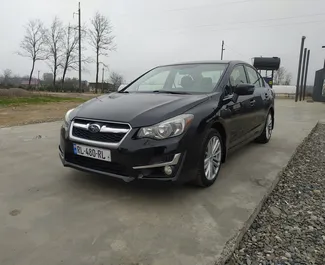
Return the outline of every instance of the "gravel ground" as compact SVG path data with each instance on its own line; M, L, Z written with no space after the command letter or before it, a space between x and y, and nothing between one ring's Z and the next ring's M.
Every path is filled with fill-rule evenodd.
M319 124L305 140L299 148L291 161L283 172L278 184L266 201L257 217L250 228L244 236L237 249L226 264L231 265L247 264L248 265L295 265L310 264L325 265L325 124Z

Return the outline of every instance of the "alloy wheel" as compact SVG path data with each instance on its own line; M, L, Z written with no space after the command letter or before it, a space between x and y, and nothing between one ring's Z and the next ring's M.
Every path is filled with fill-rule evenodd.
M271 138L273 127L273 121L272 116L270 113L267 118L266 127L266 138L269 139Z
M217 136L213 136L209 141L206 148L204 160L204 168L205 176L207 180L213 180L217 175L220 168L221 162L222 148L220 140Z

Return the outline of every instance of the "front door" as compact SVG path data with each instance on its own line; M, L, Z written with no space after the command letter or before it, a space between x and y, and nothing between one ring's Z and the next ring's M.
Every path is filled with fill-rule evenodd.
M244 96L239 96L236 102L230 101L226 98L233 98L233 93L232 88L241 83L248 83L247 76L243 65L237 65L233 70L230 76L229 82L226 88L224 99L225 105L223 106L221 111L225 114L223 118L229 131L229 148L235 147L247 139L247 135L250 129L250 112L250 105L254 95Z

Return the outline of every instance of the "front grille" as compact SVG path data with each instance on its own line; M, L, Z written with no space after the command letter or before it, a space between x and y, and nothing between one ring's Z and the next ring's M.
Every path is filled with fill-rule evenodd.
M97 133L93 133L87 130L79 128L73 127L72 131L72 135L76 137L88 140L103 142L112 143L117 143L121 141L125 135L125 133L100 133L102 132Z
M105 125L109 127L121 129L130 129L129 125L128 124L120 123L109 122L101 121L92 121L80 119L79 120L78 118L74 120L75 123L86 124L90 123L94 123L98 124L102 126Z
M67 162L87 168L108 173L110 173L122 176L128 176L126 169L126 167L121 164L116 163L112 162L103 161L85 157L72 154L68 154L65 158Z
M122 140L131 129L128 124L110 122L100 121L93 121L81 119L76 118L74 121L72 126L71 131L72 136L77 138L82 139L99 142L117 144L121 142ZM102 130L98 132L93 132L89 131L88 126L92 124L97 124Z

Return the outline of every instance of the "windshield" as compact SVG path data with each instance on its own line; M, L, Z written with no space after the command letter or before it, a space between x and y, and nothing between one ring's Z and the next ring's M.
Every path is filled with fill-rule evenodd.
M205 64L193 64L175 65L159 67L152 70L133 83L125 90L122 92L136 92L159 93L176 93L185 94L208 93L212 92L220 79L228 64L218 63L207 63Z

